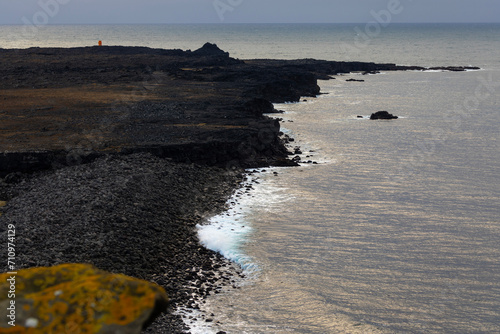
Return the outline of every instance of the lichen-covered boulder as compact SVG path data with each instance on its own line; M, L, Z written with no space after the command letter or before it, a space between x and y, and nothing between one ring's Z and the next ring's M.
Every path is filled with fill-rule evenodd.
M84 334L88 333L111 334L137 334L158 315L166 309L168 298L164 289L155 284L123 275L109 273L85 264L66 264L53 267L44 267L21 270L14 274L8 273L0 274L0 333L53 334Z

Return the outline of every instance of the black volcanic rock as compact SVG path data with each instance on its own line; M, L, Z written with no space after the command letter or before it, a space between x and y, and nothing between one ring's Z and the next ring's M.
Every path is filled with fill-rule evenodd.
M221 255L200 246L194 227L204 222L202 217L222 211L235 185L241 181L240 170L230 171L224 169L176 163L147 154L135 154L126 156L104 157L87 164L39 173L9 187L14 195L2 210L0 217L0 237L7 238L7 225L16 224L16 246L23 250L16 255L16 268L20 269L69 263L88 263L115 273L120 273L154 282L164 287L168 293L172 309L177 305L188 305L194 296L198 299L207 295L207 289L213 289L226 283L219 281L220 274L231 275ZM169 312L156 321L147 332L156 334L175 333L184 333L180 317ZM0 259L5 262L7 253L3 252ZM199 283L201 279L205 280L203 286Z
M371 120L378 120L382 119L383 120L397 119L400 117L396 116L395 116L386 111L379 111L377 112L372 114L370 117Z
M127 154L145 152L182 162L223 166L257 167L288 158L280 136L279 123L262 115L276 111L271 103L298 102L304 97L314 97L320 94L319 79L331 79L333 75L352 72L373 73L384 71L427 70L423 67L357 62L341 62L310 59L284 60L261 59L241 60L233 58L215 44L207 43L197 50L189 51L116 46L63 48L0 49L0 79L0 90L13 90L9 94L16 97L2 100L1 112L6 112L1 126L8 130L0 134L0 178L14 172L28 172L89 162L109 154ZM394 119L386 115L376 115L371 119ZM441 67L450 71L473 68Z
M478 67L466 66L468 67L460 66L450 66L446 67L432 67L427 70L437 70L455 72L461 72L469 70L480 70L480 68Z
M255 115L255 116L259 117L266 113L275 113L277 112L274 107L272 103L267 100L259 98L255 98L253 99L248 101L244 104L244 108Z
M222 50L215 44L209 43L207 42L200 48L192 52L193 55L200 56L224 56L229 57L229 53Z
M211 70L210 67L214 67L214 70L220 70L219 66L225 66L238 64L242 63L241 61L230 57L229 53L222 50L215 44L209 43L205 43L201 48L196 50L189 53L190 58L194 60L191 64L197 67L206 67L201 71L207 71L207 69L210 74Z

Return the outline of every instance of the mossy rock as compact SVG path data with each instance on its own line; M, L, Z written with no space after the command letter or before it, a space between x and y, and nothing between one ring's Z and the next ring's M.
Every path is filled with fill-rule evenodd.
M0 274L0 308L1 312L0 333L53 334L85 334L89 333L110 334L138 334L157 316L167 308L168 300L165 290L156 284L119 274L112 274L85 264L66 264L53 267L32 268L19 271L14 275L8 273ZM12 301L15 301L15 326L11 326L13 317L9 317ZM15 298L10 298L11 290L11 278L15 278ZM7 311L7 317L3 314Z

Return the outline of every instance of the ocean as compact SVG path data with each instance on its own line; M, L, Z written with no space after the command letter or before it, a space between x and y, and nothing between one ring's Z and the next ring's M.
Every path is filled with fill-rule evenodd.
M323 94L297 103L277 104L283 131L296 139L290 147L300 146L302 159L314 161L294 168L271 168L249 171L248 185L229 201L234 203L229 211L208 220L211 225L198 227L200 238L206 246L218 251L242 266L248 278L209 299L203 310L208 314L214 314L212 322L186 320L194 333L414 333L500 333L500 56L500 24L391 24L374 28L368 24L254 25L221 25L46 26L30 32L24 26L0 26L0 48L97 45L98 39L109 45L128 45L164 48L197 49L207 42L215 43L234 57L245 59L254 58L352 60L425 66L471 65L481 67L480 71L454 72L389 72L372 75L350 74L319 82ZM391 121L371 121L366 118L377 110L386 110L401 117ZM351 77L365 82L346 82Z

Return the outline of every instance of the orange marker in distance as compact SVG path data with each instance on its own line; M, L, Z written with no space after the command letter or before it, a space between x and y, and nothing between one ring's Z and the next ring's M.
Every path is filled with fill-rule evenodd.
M102 42L100 39L98 42L98 46L102 46Z

